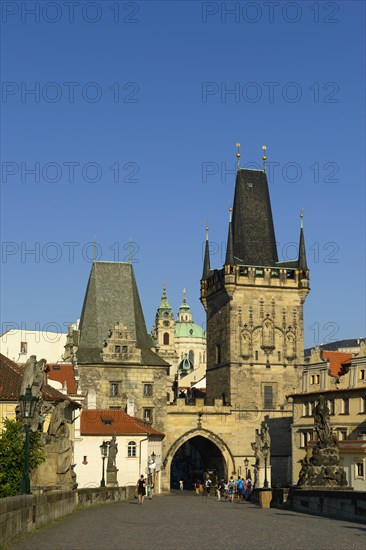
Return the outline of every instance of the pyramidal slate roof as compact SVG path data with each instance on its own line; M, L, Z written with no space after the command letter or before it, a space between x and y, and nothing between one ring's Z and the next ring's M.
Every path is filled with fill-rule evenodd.
M238 264L258 266L273 266L278 260L275 235L268 186L266 173L261 170L239 169L237 173L232 222L232 226L235 262Z
M113 262L93 262L84 301L80 322L80 342L77 354L78 363L94 363L99 364L103 362L102 353L104 342L108 337L110 329L118 322L122 321L127 327L141 352L142 364L148 366L168 366L168 364L150 349L155 345L147 331L133 270L131 263Z

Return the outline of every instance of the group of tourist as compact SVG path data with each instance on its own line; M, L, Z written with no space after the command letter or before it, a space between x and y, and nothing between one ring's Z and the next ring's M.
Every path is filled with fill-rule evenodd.
M252 482L250 478L246 479L242 479L240 475L235 482L233 477L232 475L228 481L223 479L218 483L217 488L217 498L219 501L223 499L228 500L233 503L236 496L237 501L241 502L242 500L249 501L251 500L252 488Z
M251 500L252 488L252 482L250 478L244 479L239 476L235 482L232 475L228 481L222 479L217 483L216 488L217 500L229 500L229 502L233 502L236 497L238 502ZM196 481L195 490L197 495L202 494L209 496L213 487L212 480L208 476L203 483L199 480Z

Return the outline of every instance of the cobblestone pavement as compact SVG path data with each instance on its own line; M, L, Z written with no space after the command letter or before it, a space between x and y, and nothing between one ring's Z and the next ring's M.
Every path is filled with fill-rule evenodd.
M136 501L109 504L78 512L51 524L9 546L9 550L149 550L170 549L174 550L211 549L306 550L311 549L366 550L366 529L364 525L276 509L262 509L252 503L240 503L218 502L212 495L208 499L185 491L165 496L155 496L151 501L147 500L141 507Z

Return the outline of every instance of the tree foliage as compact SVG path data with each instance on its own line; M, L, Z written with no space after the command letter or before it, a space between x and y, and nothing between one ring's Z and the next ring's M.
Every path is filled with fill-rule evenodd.
M23 474L24 458L24 447L25 435L23 430L23 426L14 419L9 419L5 418L3 430L0 436L0 497L13 496L19 494L20 482ZM29 441L29 469L30 471L43 462L45 458L41 441L41 432L30 432Z

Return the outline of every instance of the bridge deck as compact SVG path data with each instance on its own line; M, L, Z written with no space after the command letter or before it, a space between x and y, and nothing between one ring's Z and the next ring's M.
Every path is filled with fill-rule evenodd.
M363 525L276 509L262 509L252 503L240 503L218 502L212 495L207 498L183 491L164 496L157 496L140 506L135 501L110 504L79 512L47 526L9 546L9 550L142 550L146 549L203 550L215 548L232 549L254 548L258 550L296 549L301 550L356 549L364 550L366 546L366 530Z

